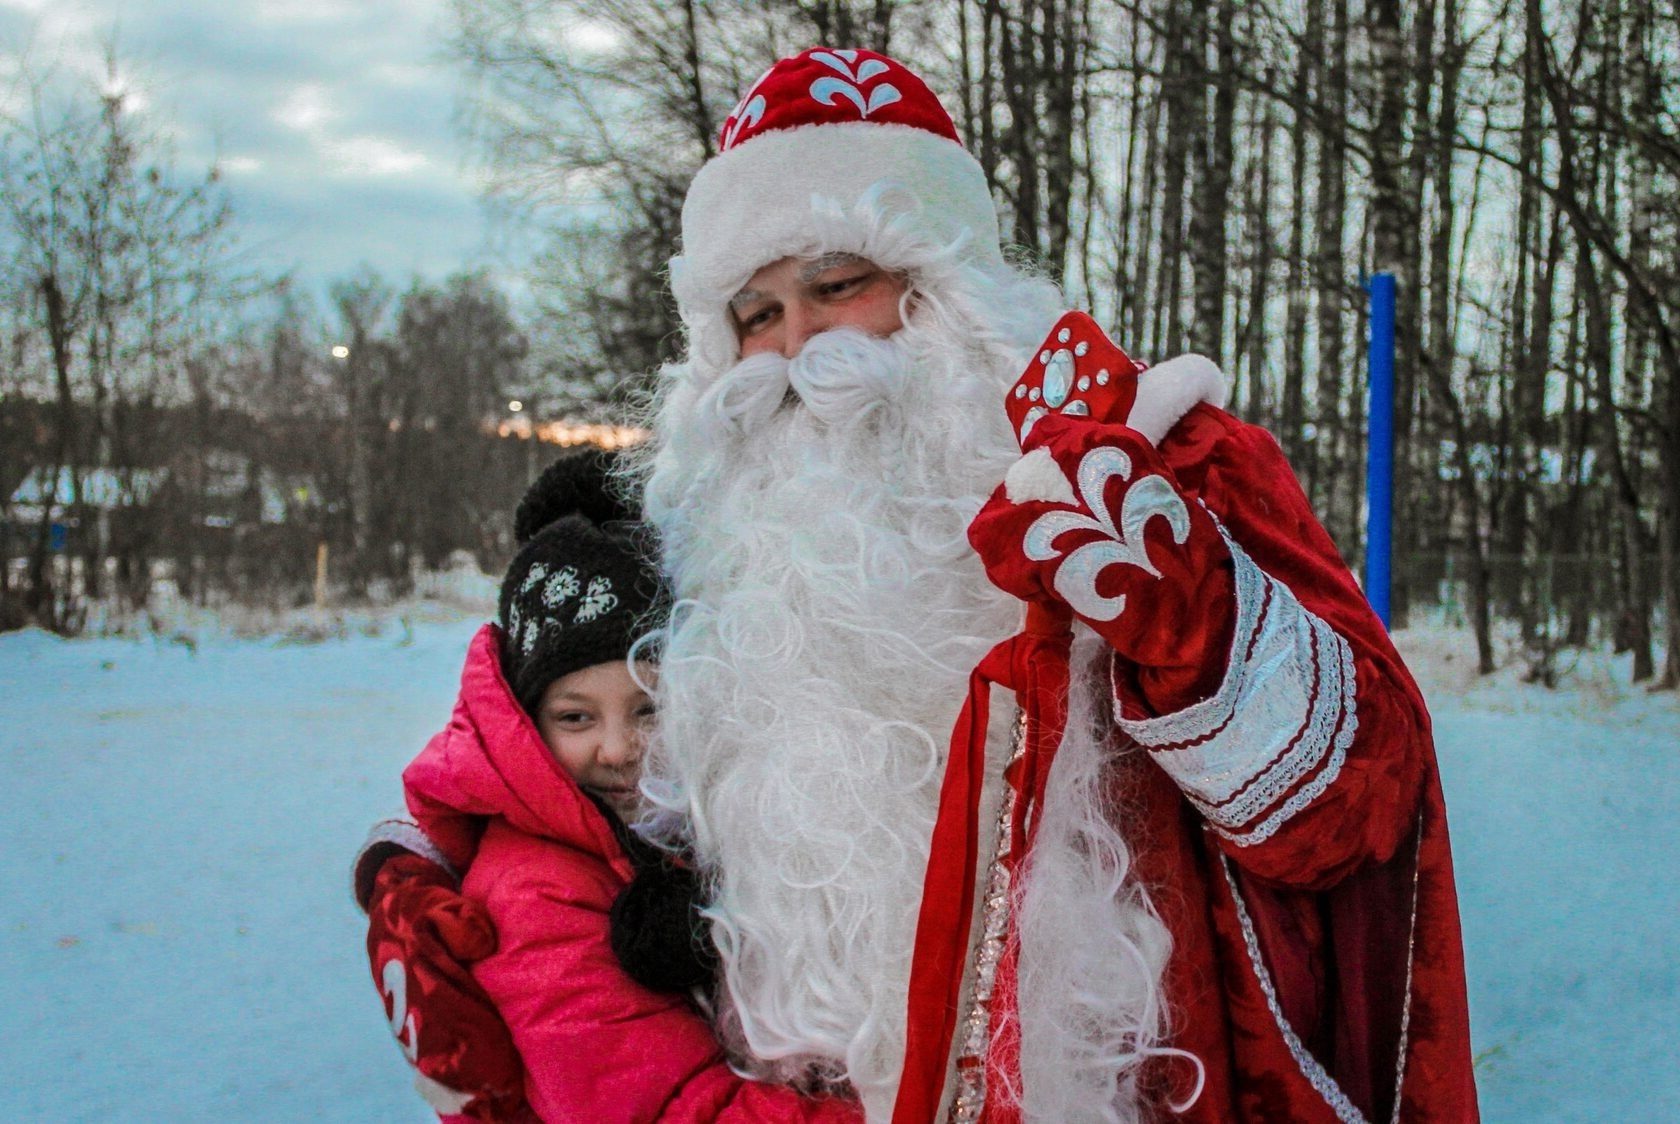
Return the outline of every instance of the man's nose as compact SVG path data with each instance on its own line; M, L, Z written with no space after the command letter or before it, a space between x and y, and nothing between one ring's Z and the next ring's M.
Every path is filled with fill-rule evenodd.
M802 302L790 302L783 310L783 331L781 353L783 358L791 359L797 356L810 338L832 327L828 313L824 306Z

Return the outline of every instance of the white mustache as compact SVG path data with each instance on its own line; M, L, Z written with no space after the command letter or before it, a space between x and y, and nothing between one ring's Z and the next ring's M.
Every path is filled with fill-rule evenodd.
M853 422L898 398L911 365L908 351L897 337L879 338L851 328L838 328L813 336L792 360L775 353L762 353L742 359L702 394L696 405L697 422L717 438L751 432L781 409L791 392L821 421L832 424Z

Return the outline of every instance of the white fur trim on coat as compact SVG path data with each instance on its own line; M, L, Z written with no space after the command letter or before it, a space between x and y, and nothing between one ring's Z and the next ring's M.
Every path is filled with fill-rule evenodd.
M1222 407L1227 399L1227 385L1221 369L1208 357L1192 353L1175 357L1148 368L1140 374L1137 398L1128 418L1128 424L1156 446L1179 420L1193 407L1203 401Z
M1018 504L1034 501L1043 501L1074 506L1078 501L1066 476L1048 449L1041 447L1026 454L1011 466L1005 478L1006 497L1013 503Z

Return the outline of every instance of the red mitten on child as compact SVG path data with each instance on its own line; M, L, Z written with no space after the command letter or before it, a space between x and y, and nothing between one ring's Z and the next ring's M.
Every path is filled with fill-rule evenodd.
M1136 675L1139 692L1157 714L1178 710L1214 693L1224 673L1234 626L1235 602L1231 552L1213 518L1199 502L1183 495L1172 473L1145 435L1126 424L1136 396L1138 366L1106 339L1087 315L1071 313L1061 319L1005 402L1025 452L969 527L969 538L995 584L1027 602L1070 611L1102 636L1122 659L1116 673Z
M394 1035L418 1075L415 1083L422 1096L442 1115L459 1114L486 1121L534 1120L524 1102L522 1066L507 1026L466 966L496 950L495 932L483 907L461 895L455 880L442 866L415 854L399 853L380 866L368 902L368 951L374 980L382 995Z

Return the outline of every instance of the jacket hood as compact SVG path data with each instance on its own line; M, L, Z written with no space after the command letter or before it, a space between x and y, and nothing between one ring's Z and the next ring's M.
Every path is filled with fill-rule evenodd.
M502 633L494 624L485 624L472 639L464 665L457 702L448 726L433 737L403 773L406 800L414 819L459 871L469 867L489 816L500 816L520 831L604 855L627 881L633 872L603 812L553 758L528 714L518 705L502 673L499 656Z

